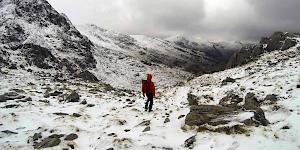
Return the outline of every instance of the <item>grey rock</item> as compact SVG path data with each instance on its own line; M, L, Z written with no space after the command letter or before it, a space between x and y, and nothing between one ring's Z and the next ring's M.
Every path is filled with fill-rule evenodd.
M72 144L66 144L72 149L74 149L76 147Z
M55 113L53 113L53 114L61 116L66 116L70 114L59 112Z
M186 140L185 139L184 146L189 148L193 148L194 142L196 142L196 136L196 135L189 138Z
M99 81L95 75L94 75L90 72L86 70L82 72L77 75L77 77L82 79L86 81L93 82L98 82Z
M80 98L80 95L74 91L72 91L72 93L66 97L66 100L69 102L79 102Z
M251 93L247 93L246 98L245 96L245 101L244 108L248 110L257 110L255 109L259 108L260 105L256 97L255 98L255 94Z
M137 125L138 126L149 126L150 124L150 120L146 120L142 122Z
M289 129L290 129L290 126L286 126L288 125L284 126L280 129L286 129L284 130Z
M222 81L222 85L226 85L228 83L234 83L236 80L232 78L228 77Z
M44 148L53 147L59 145L61 142L62 141L58 138L48 138L50 137L47 138L43 140L41 141L43 142L38 143L35 145L34 146L35 149L39 149Z
M254 119L260 122L263 126L266 126L271 123L265 118L265 116L264 111L260 108L259 108L255 110L254 113Z
M151 127L150 129L150 126L148 126L141 132L145 132L150 131Z
M21 99L25 98L26 97L18 94L19 93L13 92L9 92L7 93L6 93L2 95L0 95L0 102L4 102L12 100Z
M166 123L170 122L170 119L168 118L167 117L164 121L164 123Z
M83 116L77 113L73 113L72 116L75 117L80 117Z
M273 94L269 94L271 95L267 95L264 99L264 103L269 104L276 104L278 100L277 95Z
M245 120L241 123L243 123L247 126L256 126L257 127L261 124L259 122L252 118L250 118Z
M86 105L88 103L86 102L88 101L84 100L79 104Z
M32 138L33 138L33 141L37 141L39 138L43 138L42 137L41 133L35 133Z
M48 137L50 138L60 138L66 135L62 134L53 134Z
M181 115L177 117L179 118L177 119L180 119L184 117L185 117L185 115Z
M232 93L230 93L228 94L219 101L219 103L220 105L234 108L237 108L237 105L244 100L237 95Z
M188 93L187 96L187 98L189 105L198 105L198 97L190 93Z
M55 91L51 93L48 94L51 96L58 96L64 93L59 91Z
M123 131L128 132L130 131L130 129L126 129Z
M191 105L190 111L186 116L185 120L185 124L193 126L199 126L205 124L213 125L214 126L228 123L228 121L227 120L217 119L225 116L223 115L233 114L235 109L228 107L221 106L215 105L199 105L197 106L193 105L192 107Z
M87 107L94 107L96 105L94 104L88 104Z
M68 135L67 135L65 139L64 140L70 141L74 140L78 138L78 135L73 133Z
M8 104L10 105L6 105L3 107L1 108L17 108L21 106L22 105L16 104Z
M0 131L3 133L8 134L17 134L19 133L15 132L9 130Z
M116 137L117 135L115 133L111 133L106 136L112 136Z

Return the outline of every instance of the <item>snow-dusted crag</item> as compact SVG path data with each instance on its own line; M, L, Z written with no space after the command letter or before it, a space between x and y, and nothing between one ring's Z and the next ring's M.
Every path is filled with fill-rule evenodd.
M80 34L64 14L60 14L54 10L50 4L45 0L0 0L0 39L1 43L0 50L0 63L1 67L7 66L8 68L15 69L28 69L40 75L46 75L49 73L53 76L64 78L68 75L83 77L82 74L89 74L85 71L96 66L96 62L93 56L93 44L85 37Z

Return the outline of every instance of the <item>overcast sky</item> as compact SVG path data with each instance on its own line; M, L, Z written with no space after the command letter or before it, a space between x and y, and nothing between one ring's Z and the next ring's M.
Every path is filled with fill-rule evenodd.
M65 13L74 24L82 24L91 23L107 29L129 34L141 34L164 37L179 35L202 40L258 40L262 36L267 35L275 31L279 31L300 32L300 0L48 0L56 10L61 13Z

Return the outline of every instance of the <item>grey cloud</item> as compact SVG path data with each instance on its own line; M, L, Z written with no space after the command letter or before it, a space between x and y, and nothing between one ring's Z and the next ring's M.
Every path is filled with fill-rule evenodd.
M66 13L75 24L94 23L104 28L130 34L141 34L164 37L178 34L195 38L225 40L259 40L260 36L265 36L279 30L283 31L300 32L300 0L177 0L101 0L48 0L58 11Z

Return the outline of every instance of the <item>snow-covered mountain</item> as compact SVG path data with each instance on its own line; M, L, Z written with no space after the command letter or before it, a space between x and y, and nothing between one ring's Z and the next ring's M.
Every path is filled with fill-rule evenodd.
M94 25L84 25L82 26L78 26L79 31L87 36L96 45L100 48L104 48L113 51L117 51L133 58L146 64L163 64L172 68L174 67L181 68L186 71L197 74L209 73L210 72L222 70L223 68L222 64L226 64L229 58L234 52L239 50L242 46L242 44L237 43L229 45L228 43L205 43L199 44L195 42L189 41L182 37L182 38L163 39L141 35L127 35L114 32L103 29Z
M0 0L0 145L0 149L78 149L82 150L93 149L211 149L238 149L242 150L253 149L299 149L300 137L299 123L300 105L300 35L296 33L277 32L267 38L262 38L259 44L195 42L182 37L175 37L163 39L139 35L126 35L102 29L94 25L80 26L78 31L67 18L66 16L55 11L46 0ZM144 112L144 106L145 99L139 92L140 81L149 70L153 73L157 93L155 99L153 112ZM85 82L76 78L81 78L85 80L98 82ZM195 75L208 73L197 77ZM230 68L224 71L225 67Z
M158 88L154 106L154 112L149 113L144 111L144 98L140 96L140 93L126 90L115 89L106 85L97 83L87 83L55 82L50 78L33 78L31 73L21 69L13 70L4 70L0 76L0 149L39 149L43 148L52 149L98 149L102 150L111 149L214 149L218 150L227 149L247 150L254 149L299 149L299 136L300 78L300 45L298 36L297 45L286 50L278 50L263 53L255 60L245 65L211 74L206 74L196 78L183 85L166 88Z
M224 54L221 49L211 46L207 46L210 48L188 47L177 42L139 35L126 35L102 29L93 25L83 26L79 27L80 31L88 37L82 35L72 24L64 14L60 14L52 8L50 4L45 0L4 0L0 2L0 15L1 19L0 30L1 30L0 37L2 43L0 47L0 64L1 68L17 69L24 69L38 76L50 76L56 79L66 81L70 79L82 78L89 81L98 81L107 83L115 87L134 89L139 89L139 83L149 69L153 72L155 81L160 85L171 86L181 83L197 74L207 73L224 69L224 65L229 58L229 53Z

